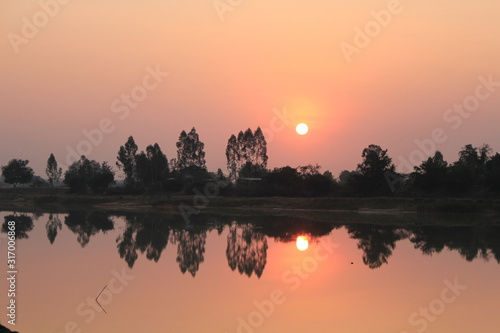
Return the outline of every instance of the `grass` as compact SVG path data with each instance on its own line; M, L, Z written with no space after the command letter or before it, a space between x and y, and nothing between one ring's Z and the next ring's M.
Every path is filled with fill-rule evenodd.
M203 212L232 215L268 215L301 216L309 219L332 220L332 214L336 213L336 218L341 218L339 214L360 213L365 220L389 221L388 216L406 215L409 220L411 215L419 216L410 223L420 223L423 217L428 215L451 219L460 220L463 215L487 216L494 219L500 214L500 199L440 198L377 197L365 198L339 197L298 198L294 197L244 197L216 196L208 199L208 201L197 200L201 203L205 202L206 206L199 210ZM188 207L195 207L193 195L173 195L164 193L137 195L74 194L68 193L67 188L2 188L0 192L0 210L23 211L39 211L64 212L75 209L104 209L110 211L151 211L179 213L179 206L183 204Z

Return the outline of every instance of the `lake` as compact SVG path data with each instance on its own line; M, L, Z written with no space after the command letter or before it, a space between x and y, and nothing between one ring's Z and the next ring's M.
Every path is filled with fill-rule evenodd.
M148 332L332 332L409 333L418 332L441 333L500 332L500 225L487 222L458 223L453 220L437 224L414 216L397 218L356 214L314 219L282 215L274 216L243 214L227 215L208 214L193 216L187 224L181 215L149 213L82 211L62 213L25 213L1 212L2 229L0 262L5 269L4 276L9 277L7 233L10 221L15 221L15 297L8 297L6 292L12 279L2 281L3 325L23 333L118 332L125 333ZM8 324L9 299L15 299L15 327Z

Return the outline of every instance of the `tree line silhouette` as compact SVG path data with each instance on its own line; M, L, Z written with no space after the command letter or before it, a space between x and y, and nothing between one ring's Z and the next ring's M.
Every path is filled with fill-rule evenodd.
M357 246L362 252L362 262L372 270L387 264L399 241L408 240L425 255L440 253L445 249L456 251L467 261L472 261L480 258L484 260L495 259L500 265L500 226L494 225L456 226L450 227L412 224L406 227L391 225L348 223L333 224L290 217L262 217L258 219L241 217L237 223L232 217L199 216L193 225L187 227L183 222L182 217L167 217L163 215L149 213L141 214L128 212L120 215L114 215L101 211L72 211L64 217L64 225L76 235L76 241L83 247L87 246L93 236L116 229L113 216L121 217L125 222L125 229L116 239L117 252L130 268L134 266L140 255L145 255L147 259L158 262L169 244L176 247L176 261L181 272L195 277L204 261L207 236L212 230L220 235L227 229L227 245L225 253L229 268L243 275L261 277L267 264L268 237L280 242L293 242L300 235L305 235L312 240L329 235L336 229L345 228L350 237L357 241ZM8 221L16 220L16 236L19 240L28 238L28 233L34 228L33 219L39 219L43 214L30 216L26 214L5 215L1 231L5 234L8 230ZM49 214L46 224L47 237L50 243L54 243L63 224L59 214Z
M147 146L145 151L140 151L132 135L118 148L116 166L125 176L123 187L112 186L115 182L115 170L106 162L100 163L83 156L68 167L64 175L53 154L48 158L46 170L48 183L36 176L28 165L28 160L14 159L1 168L4 181L15 186L31 182L33 186L55 185L62 179L71 192L83 192L118 194L136 194L159 191L192 194L194 189L202 188L208 181L227 182L228 186L220 190L221 195L267 196L301 196L310 197L331 195L336 196L410 196L419 195L444 196L498 193L500 189L500 153L494 153L487 143L480 147L465 145L458 153L458 160L452 163L445 161L441 152L437 151L408 174L399 174L387 150L377 145L370 145L362 151L361 161L354 170L343 170L336 179L330 171L321 172L321 166L312 164L295 167L287 166L268 169L267 143L261 129L241 131L236 135L230 135L226 148L227 172L219 169L215 172L208 171L206 166L204 145L194 127L189 133L182 131L176 144L177 156L169 160L157 143Z

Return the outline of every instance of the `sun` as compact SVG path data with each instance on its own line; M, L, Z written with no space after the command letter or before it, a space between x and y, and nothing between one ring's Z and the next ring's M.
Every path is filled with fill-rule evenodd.
M303 251L307 250L309 246L309 242L307 238L308 237L302 236L298 236L296 242L296 246L299 251Z
M299 123L296 127L296 132L300 135L305 135L308 131L308 126L304 123Z

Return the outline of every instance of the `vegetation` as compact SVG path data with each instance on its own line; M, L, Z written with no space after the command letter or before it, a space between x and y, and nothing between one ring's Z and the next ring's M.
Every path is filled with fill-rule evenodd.
M33 179L34 173L32 169L26 165L30 162L27 160L13 159L5 166L1 167L2 171L2 175L5 183L12 184L15 188L19 184L24 184L28 183Z
M84 156L68 168L64 175L64 182L72 192L105 192L111 194L140 194L149 192L175 194L199 194L210 182L219 184L217 194L223 196L266 197L319 197L323 196L344 197L486 197L500 194L500 154L493 155L491 148L486 144L480 147L466 145L458 152L458 160L452 163L445 161L441 152L437 151L421 163L409 174L399 174L387 150L377 145L370 145L361 152L361 161L354 170L341 172L337 180L328 169L324 173L319 165L287 166L268 169L267 142L260 127L253 131L249 128L229 137L226 148L227 175L219 168L216 173L208 171L206 166L204 145L194 127L188 132L182 131L176 144L177 150L176 158L169 160L157 143L147 146L145 151L140 151L132 135L118 150L116 165L125 174L124 187L110 187L114 182L114 170L105 162L101 164L95 161L90 161ZM30 182L33 187L47 186L39 176L33 177L33 170L27 166L29 161L14 159L1 169L6 183L16 185ZM53 154L47 160L46 174L51 185L58 182L62 173Z
M46 174L47 175L50 185L52 186L60 180L62 173L62 168L58 168L58 164L53 154L51 153L48 160L47 159Z
M102 192L109 187L110 184L114 183L114 173L110 166L104 161L102 165L94 160L89 160L83 155L80 160L73 163L65 173L64 179L64 183L69 186L70 192L86 192L90 188L95 193Z

